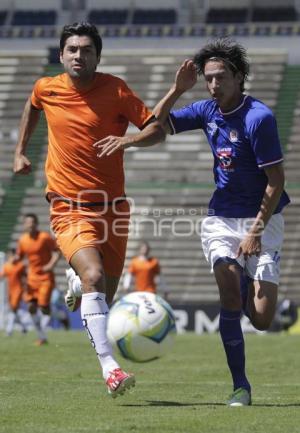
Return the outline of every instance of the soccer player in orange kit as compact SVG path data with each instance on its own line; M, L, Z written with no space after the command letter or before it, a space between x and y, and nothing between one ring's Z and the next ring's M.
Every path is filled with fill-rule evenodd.
M66 72L54 77L45 77L37 81L25 107L20 128L20 138L16 149L14 170L16 174L30 172L30 162L25 155L26 145L39 119L40 110L44 110L47 119L49 144L46 166L47 186L46 195L51 204L51 224L60 249L82 282L81 317L91 342L96 351L109 394L114 398L136 383L134 375L124 372L114 358L106 333L108 307L114 296L123 268L128 234L129 208L124 189L123 149L133 146L150 146L165 139L165 132L154 116L120 78L96 71L101 56L102 40L95 26L89 23L83 22L64 27L60 39L60 60ZM120 147L113 155L106 154L102 159L97 157L98 147L111 139ZM130 121L142 131L130 136L124 136Z
M49 233L38 230L38 219L36 215L28 213L24 218L24 233L20 238L18 243L17 254L20 258L27 258L28 262L27 288L23 299L28 303L28 310L31 315L33 323L37 331L39 338L35 344L39 345L47 344L46 329L49 324L51 317L51 311L50 304L51 294L55 284L53 269L59 259L60 255L55 241Z
M21 319L19 315L19 308L23 293L25 289L26 267L23 261L19 260L16 254L15 249L9 249L7 256L7 260L4 264L0 273L0 278L7 278L8 300L10 311L8 315L8 319L6 329L6 335L11 336L13 332L15 322L21 325L22 332L26 332L26 328Z
M130 261L127 273L124 278L123 284L124 290L129 290L132 278L133 277L135 282L134 289L136 291L146 291L152 293L157 293L157 283L159 283L160 275L160 265L158 260L156 257L150 256L150 245L146 242L142 242L139 249L139 254Z

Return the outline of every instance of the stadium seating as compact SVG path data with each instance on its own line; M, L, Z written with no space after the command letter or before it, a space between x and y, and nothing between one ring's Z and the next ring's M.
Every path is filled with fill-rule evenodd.
M151 24L155 25L162 24L175 24L177 17L176 11L173 9L135 9L133 15L132 24Z
M88 20L93 23L99 25L121 25L126 23L128 15L128 10L126 9L102 9L98 10L94 9L89 12L88 16Z
M245 8L240 8L220 9L216 9L210 8L206 16L206 22L209 23L219 24L232 23L245 23L248 19L248 10Z
M55 10L41 10L27 11L17 10L13 12L12 23L13 26L41 26L45 25L48 26L55 25L56 23L57 14Z
M268 8L260 7L253 8L252 21L257 22L290 22L297 21L298 17L297 12L294 7L288 6L281 6L279 7L273 6Z
M287 153L285 159L286 176L288 188L292 203L285 211L285 217L287 230L286 231L283 255L284 261L284 266L282 266L282 273L281 292L286 293L289 298L293 298L299 301L299 290L300 270L298 265L300 246L300 173L299 169L300 161L300 104L299 100L300 92L298 92L298 101L294 113L292 129L287 148Z
M5 11L0 11L0 26L1 26L6 23L5 22L7 16L7 12Z
M29 51L12 52L4 51L0 51L0 147L0 183L5 184L12 178L12 172L13 156L18 134L18 126L23 108L26 100L30 94L34 82L43 72L46 59L46 51L39 50L35 52Z

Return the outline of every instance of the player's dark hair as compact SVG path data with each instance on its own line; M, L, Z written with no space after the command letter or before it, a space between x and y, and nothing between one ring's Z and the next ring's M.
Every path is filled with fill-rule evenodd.
M238 72L242 73L243 79L241 83L241 91L244 91L244 84L248 77L249 73L249 61L247 56L246 49L241 45L235 41L227 38L220 38L211 42L203 47L199 52L195 54L193 61L196 66L199 75L203 74L206 63L210 60L216 60L223 61L230 69L234 75Z
M145 246L150 249L150 246L148 242L146 241L141 241L139 247L142 248L140 247Z
M98 32L97 28L92 24L88 22L82 21L84 22L76 22L71 25L67 25L63 27L60 39L60 51L62 52L66 43L66 40L70 37L74 35L83 36L89 36L93 41L96 49L97 57L101 56L102 46L102 41L101 37Z
M15 255L16 253L16 249L14 248L9 248L8 251L8 253Z
M32 218L37 225L39 222L37 215L33 213L28 213L24 215L24 218Z

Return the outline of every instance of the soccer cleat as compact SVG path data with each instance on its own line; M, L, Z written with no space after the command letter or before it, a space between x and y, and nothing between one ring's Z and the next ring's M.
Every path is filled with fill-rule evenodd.
M48 344L48 340L46 339L39 339L33 343L37 346L49 345Z
M73 282L76 277L76 275L73 269L71 268L65 271L66 276L68 284L68 289L64 297L65 301L65 303L69 311L72 312L76 311L80 306L81 302L81 297L76 297L74 292L73 289Z
M230 397L230 398L227 404L228 406L235 407L249 406L252 404L251 399L251 395L249 391L243 388L237 388L233 393Z
M112 397L112 398L116 398L119 395L123 395L126 390L126 389L130 389L130 388L135 386L135 377L133 374L129 373L129 374L123 371L119 368L118 368L110 372L108 377L106 381L108 392Z

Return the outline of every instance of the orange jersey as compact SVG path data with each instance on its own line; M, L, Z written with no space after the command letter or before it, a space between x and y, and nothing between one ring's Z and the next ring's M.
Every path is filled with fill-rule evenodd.
M34 87L31 100L34 107L44 110L48 125L48 154L46 164L47 187L46 192L53 192L79 202L98 202L111 201L116 198L124 196L123 149L101 159L97 158L98 151L92 144L109 135L124 136L130 122L141 129L144 125L153 115L131 90L127 86L124 81L109 74L97 73L89 89L81 91L73 87L67 74L63 73L54 77L44 77L37 81Z
M57 250L57 246L55 241L48 232L38 232L36 237L32 237L27 233L23 234L19 240L17 252L20 257L27 256L28 260L28 284L33 285L37 284L42 281L50 280L54 280L54 275L52 271L46 272L43 271L43 267L48 264L52 256L52 253Z
M145 260L138 257L134 257L130 263L128 271L131 274L135 277L135 290L140 291L146 291L156 293L155 276L160 274L160 268L159 263L157 259L153 257L151 257Z
M0 276L2 277L6 277L9 291L21 291L23 290L22 281L22 276L24 276L26 267L22 261L18 261L14 263L8 262L6 262L3 266L1 273L0 271Z

